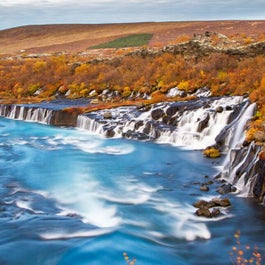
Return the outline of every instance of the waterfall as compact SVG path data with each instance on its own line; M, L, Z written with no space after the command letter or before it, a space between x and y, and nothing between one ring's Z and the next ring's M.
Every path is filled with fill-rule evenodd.
M251 104L246 104L242 109L237 119L236 119L232 122L232 126L230 126L227 130L226 145L230 146L229 147L229 151L223 163L223 167L226 173L224 174L227 174L228 169L231 168L230 161L231 152L236 149L238 148L242 145L245 138L245 134L244 133L247 122L252 118L256 107L255 103ZM224 130L226 129L225 127Z
M252 118L256 108L256 104L246 104L242 109L239 116L234 121L229 129L230 130L227 138L227 142L229 142L230 149L223 163L222 177L232 184L237 187L240 196L253 196L253 191L255 184L257 180L258 172L256 165L259 159L258 155L261 149L252 142L249 146L243 147L242 145L244 141L245 137L244 132L245 131L247 122Z
M0 116L6 117L12 119L21 120L25 120L31 122L36 122L46 124L50 124L50 121L54 110L36 107L31 107L19 105L0 105Z
M237 110L249 105L247 100L242 97L238 96L237 97L207 98L199 98L193 101L179 102L167 102L155 104L138 108L134 106L122 107L88 113L84 115L79 115L78 120L77 127L87 130L93 133L98 133L110 137L122 137L141 140L150 140L165 144L170 144L191 149L203 149L216 143L216 138L229 123L231 123L236 119L240 120ZM250 108L247 108L250 114ZM231 114L233 117L231 122ZM238 127L242 127L240 124Z
M242 109L241 113L238 118L235 122L235 124L232 128L234 133L231 134L231 140L230 138L231 143L230 145L230 149L236 148L237 145L241 145L243 142L245 138L244 131L245 131L247 122L253 117L256 108L256 104L254 102L253 104L247 105Z
M207 147L215 144L215 139L216 137L227 123L231 111L223 111L222 113L218 113L201 108L193 111L186 111L179 117L178 122L178 126L172 131L168 131L162 132L161 136L157 140L157 142L162 143L166 143L175 145L180 146L188 147L192 147L192 149L203 149ZM205 128L199 128L200 122L206 120Z
M102 134L104 134L103 128L103 124L101 124L95 120L88 117L84 115L79 115L77 119L77 128L79 128L87 131L91 133Z

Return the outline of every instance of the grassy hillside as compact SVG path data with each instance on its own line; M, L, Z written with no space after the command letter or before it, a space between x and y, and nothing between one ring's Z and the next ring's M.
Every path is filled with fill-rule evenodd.
M194 33L204 33L205 31L218 32L237 39L245 39L249 38L254 39L264 37L265 21L204 21L196 22L161 22L139 23L116 24L60 25L40 25L19 27L0 31L0 54L20 54L21 49L27 53L37 53L74 52L86 51L88 47L108 42L113 40L119 38L134 34L141 34L145 33L154 34L148 45L150 47L167 45L183 39L183 35L186 38L192 37Z

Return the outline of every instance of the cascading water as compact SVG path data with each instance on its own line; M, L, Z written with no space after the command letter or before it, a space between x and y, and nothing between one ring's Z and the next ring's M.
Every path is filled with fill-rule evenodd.
M83 115L79 115L77 119L77 127L81 129L85 130L89 132L98 134L102 134L104 133L103 128L103 124L101 124L96 121L95 120L90 118Z
M242 97L226 97L224 98L200 98L191 102L164 103L156 104L146 109L139 109L135 107L125 107L95 112L84 115L79 115L78 120L77 127L87 130L94 133L99 133L108 136L121 137L148 140L154 140L159 143L170 144L195 149L202 149L215 144L215 139L229 122L230 115L236 116L235 118L241 121L240 125L236 125L240 127L245 123L245 120L241 120L242 112L237 115L234 115L235 109L239 106L247 106L249 102ZM247 110L250 116L251 111L254 107L252 104ZM237 130L239 135L242 133Z
M46 124L50 124L50 122L53 112L53 110L44 108L30 107L25 106L21 105L0 105L0 116L3 116L11 119L22 120L33 122L36 122Z
M249 120L253 117L255 109L256 109L256 104L252 103L254 104L246 104L242 109L237 119L236 119L232 122L232 126L229 126L229 128L225 128L222 130L226 131L227 135L225 143L229 146L229 151L223 163L223 169L224 167L223 175L229 176L230 181L234 179L236 172L236 168L230 166L233 161L233 159L231 159L231 155L236 149L240 149L241 148L245 138L245 134L244 133L246 129L246 125ZM241 165L237 165L238 169ZM239 164L241 164L245 161L243 161Z

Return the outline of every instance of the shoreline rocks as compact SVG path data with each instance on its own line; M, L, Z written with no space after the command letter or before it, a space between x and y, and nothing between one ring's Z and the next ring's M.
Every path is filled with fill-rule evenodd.
M196 208L198 208L194 214L200 217L213 218L222 215L220 208L226 208L231 206L231 203L229 199L227 198L215 198L209 201L201 200L197 201L192 205Z

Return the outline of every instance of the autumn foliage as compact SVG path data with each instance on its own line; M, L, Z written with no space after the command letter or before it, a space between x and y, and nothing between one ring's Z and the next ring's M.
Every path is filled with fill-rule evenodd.
M248 95L253 102L257 102L260 115L259 120L262 121L265 114L265 110L263 106L265 102L265 56L261 55L250 57L242 57L230 55L223 53L212 53L206 56L185 56L168 52L162 52L147 56L144 52L139 55L123 55L108 59L90 59L80 55L63 55L34 58L15 59L1 58L0 63L0 95L1 99L34 100L42 100L62 96L70 98L90 97L95 98L100 102L104 102L104 107L108 103L115 106L117 102L130 101L130 105L141 96L147 95L149 103L167 100L166 94L170 88L177 87L181 90L191 92L203 87L208 87L214 95ZM109 99L104 97L102 93L105 89L115 94Z

